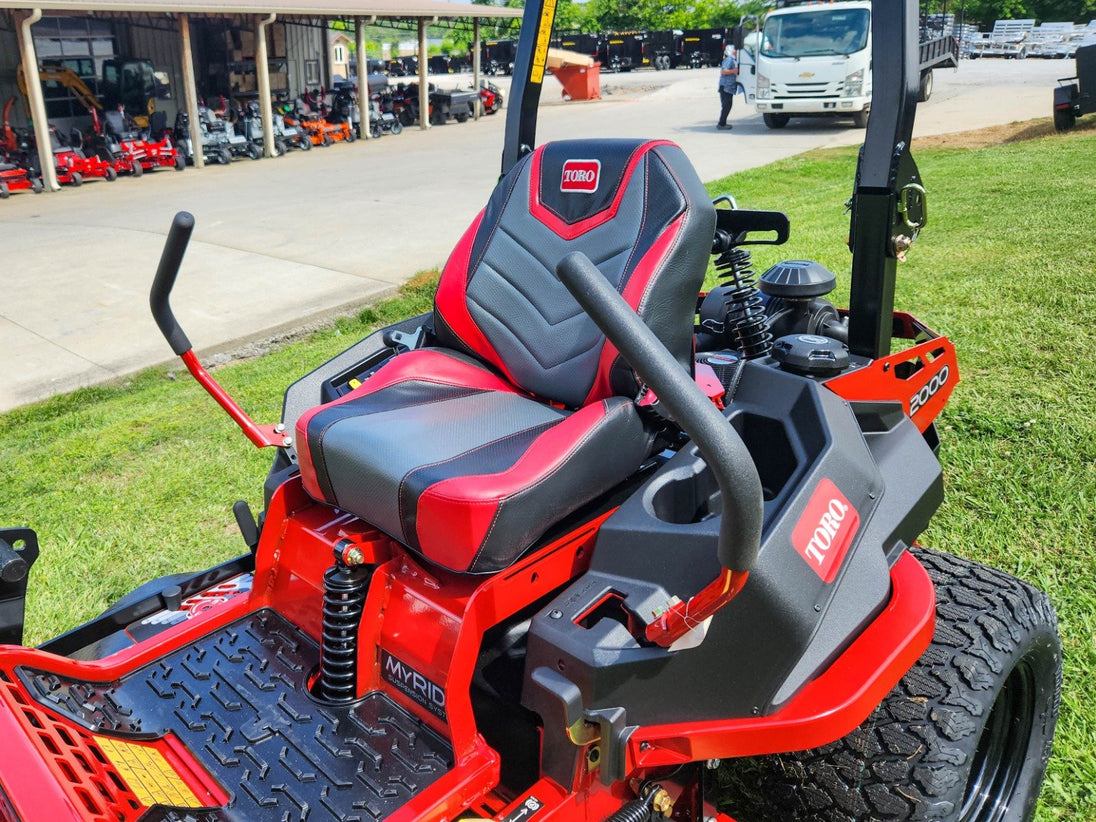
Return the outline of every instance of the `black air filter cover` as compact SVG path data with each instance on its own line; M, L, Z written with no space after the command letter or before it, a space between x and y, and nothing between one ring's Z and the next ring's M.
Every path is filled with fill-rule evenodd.
M760 277L760 290L768 296L789 299L809 299L822 296L833 290L836 285L836 275L820 263L806 260L789 260L775 264Z

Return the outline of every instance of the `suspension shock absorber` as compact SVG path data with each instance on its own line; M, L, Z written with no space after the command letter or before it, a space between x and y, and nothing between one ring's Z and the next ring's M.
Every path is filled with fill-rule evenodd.
M357 654L358 648L357 637L372 567L365 564L361 550L348 540L341 540L334 548L335 563L325 572L322 619L321 660L316 689L318 697L333 702L350 702L356 697Z
M767 356L772 348L772 335L762 302L749 250L731 245L733 239L728 236L725 241L728 246L716 260L715 267L726 289L724 296L726 310L724 329L732 334L739 350L746 359L754 359Z

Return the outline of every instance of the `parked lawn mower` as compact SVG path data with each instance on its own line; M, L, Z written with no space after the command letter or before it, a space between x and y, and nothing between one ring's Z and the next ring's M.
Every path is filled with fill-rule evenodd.
M114 110L104 112L103 137L108 151L118 160L129 164L129 169L133 176L140 176L143 172L161 168L170 168L179 171L185 170L186 159L173 143L166 125L166 114L161 111L154 112L149 118L149 128L141 131L125 113L124 108L120 107Z
M479 95L478 95L482 113L490 115L495 113L503 107L504 97L500 88L496 85L487 80L481 80L480 84Z
M680 148L665 140L567 140L536 146L536 110L555 3L527 2L498 185L444 266L432 311L375 332L289 386L278 425L256 425L202 367L169 302L195 219L176 215L151 290L152 313L175 354L256 445L275 448L261 517L233 506L249 552L210 570L149 581L95 620L36 648L21 647L24 594L39 540L31 529L0 530L0 729L2 820L248 820L493 820L497 822L831 820L1028 821L1051 750L1062 664L1054 613L1045 596L1012 576L916 545L944 494L936 422L959 378L953 344L910 315L893 311L896 268L926 222L926 192L909 151L917 87L917 4L874 5L874 106L851 197L852 284L847 312L827 302L836 276L817 263L793 259L755 277L749 247L787 241L790 221L782 212L740 209L728 196L713 203ZM712 254L723 283L702 299L697 301ZM721 760L726 793L717 798L714 772Z
M387 133L398 135L402 132L403 126L397 116L390 111L382 110L379 98L373 98L370 105L370 117L369 124L371 137L376 138L380 137Z
M15 100L14 96L6 101L3 111L2 130L0 134L0 199L7 199L13 191L30 190L36 193L41 193L43 186L40 175L34 172L28 161L28 144L20 138L11 125L10 114Z
M286 118L286 123L302 129L307 133L314 145L327 146L340 141L352 142L356 137L348 112L329 112L326 103L326 93L322 90L306 92L295 100L293 115Z
M176 115L174 132L176 149L182 154L186 163L193 164L196 152L190 133L189 113L181 110ZM203 162L227 165L232 161L232 154L221 145L219 141L215 140L208 130L200 124L200 130L201 144L199 148L202 153Z
M209 106L199 105L199 114L204 131L209 134L212 143L228 153L232 157L260 160L263 156L262 148L241 133L237 133L233 119L235 119L227 99L222 96L218 101L218 106L216 110Z
M81 148L63 139L59 134L55 126L51 124L49 128L52 149L59 183L63 185L79 186L87 179L101 178L111 182L117 179L118 173L113 161L105 159L95 154L88 154Z
M11 162L7 159L1 159L7 156L0 152L0 199L7 199L13 191L29 190L35 193L41 193L43 185L39 177L32 174L30 169L17 163Z
M199 123L204 163L230 164L234 157L249 157L256 160L263 156L262 149L250 141L242 134L236 134L234 128L204 104L198 106ZM184 110L177 113L175 125L176 145L188 162L193 163L194 151L189 129L189 116Z
M236 122L245 138L262 149L264 145L264 137L261 107L258 100L251 100L247 104L237 108ZM275 127L273 157L281 156L287 153L289 149L289 144L279 133ZM275 121L281 118L274 117Z

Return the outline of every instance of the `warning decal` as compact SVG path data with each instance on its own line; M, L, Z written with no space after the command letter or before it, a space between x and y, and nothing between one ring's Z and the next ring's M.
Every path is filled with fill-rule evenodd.
M153 747L112 738L95 736L95 740L111 763L141 802L146 806L163 805L181 808L196 808L205 807L176 771L171 766L160 751Z

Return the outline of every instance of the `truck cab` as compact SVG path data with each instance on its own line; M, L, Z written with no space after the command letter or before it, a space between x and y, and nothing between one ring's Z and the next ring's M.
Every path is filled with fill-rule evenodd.
M775 9L766 17L757 54L755 105L769 128L783 128L792 116L850 116L858 127L866 126L871 100L871 3L866 0L852 0L851 2L811 3Z

